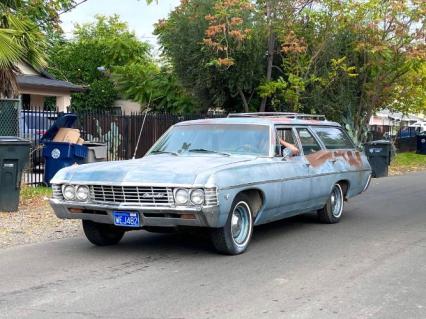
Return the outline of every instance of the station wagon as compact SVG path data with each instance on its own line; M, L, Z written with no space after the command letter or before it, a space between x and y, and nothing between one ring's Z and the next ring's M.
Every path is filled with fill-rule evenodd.
M340 125L326 120L322 117L293 113L248 113L231 115L227 118L207 119L182 122L171 127L141 159L96 163L70 167L60 170L52 180L53 196L50 202L58 218L82 219L84 233L89 241L100 246L117 244L128 230L166 231L184 227L201 227L210 233L214 247L221 253L235 255L246 251L255 226L316 210L320 221L329 224L339 222L343 215L344 201L365 191L371 179L371 169L364 153L357 149L348 135ZM281 145L283 140L297 148L296 153Z

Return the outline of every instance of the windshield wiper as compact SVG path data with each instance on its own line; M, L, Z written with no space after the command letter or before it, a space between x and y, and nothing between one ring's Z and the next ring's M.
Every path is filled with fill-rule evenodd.
M210 150L200 148L198 149L189 149L188 152L198 152L203 153L201 152L208 153L213 153L222 155L227 156L231 156L231 154L223 152L216 151Z
M156 150L158 151L153 151L149 154L170 154L175 156L179 156L178 155L176 152L162 151Z

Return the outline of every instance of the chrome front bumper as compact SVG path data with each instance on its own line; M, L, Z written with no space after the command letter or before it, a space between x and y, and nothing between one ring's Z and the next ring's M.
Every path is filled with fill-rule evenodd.
M91 203L69 202L51 198L50 203L57 217L63 219L80 219L89 220L100 223L110 224L114 224L112 211L125 211L138 212L140 216L141 226L155 226L162 227L185 226L211 227L214 228L219 227L219 206L187 207L148 207L121 205L115 206L95 204ZM71 212L70 209L82 209L86 211L82 213ZM193 215L194 219L187 219L188 214Z

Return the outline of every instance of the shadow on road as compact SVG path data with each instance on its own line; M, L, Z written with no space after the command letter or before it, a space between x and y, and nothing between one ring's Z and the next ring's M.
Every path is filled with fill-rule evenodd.
M161 255L179 252L180 255L191 255L203 253L216 254L216 253L209 239L209 229L194 229L165 234L150 233L146 231L132 231L127 234L119 245L108 247L94 247L87 243L88 247L97 251L108 252L120 251L120 253L132 254L134 253L139 254L142 252L149 255ZM295 232L303 232L303 228L318 224L318 219L315 213L301 215L255 227L255 229L252 240L252 245L264 241L275 241L289 236Z

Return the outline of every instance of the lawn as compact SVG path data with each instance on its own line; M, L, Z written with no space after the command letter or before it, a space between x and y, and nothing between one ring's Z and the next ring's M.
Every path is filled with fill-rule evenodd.
M408 172L423 170L426 170L426 155L417 154L415 153L408 152L406 153L398 153L395 157L391 164L390 168L391 174L396 175L402 174Z
M31 205L39 205L47 202L46 199L52 196L52 192L51 188L45 187L36 187L24 186L21 190L20 200L22 205L26 206Z

